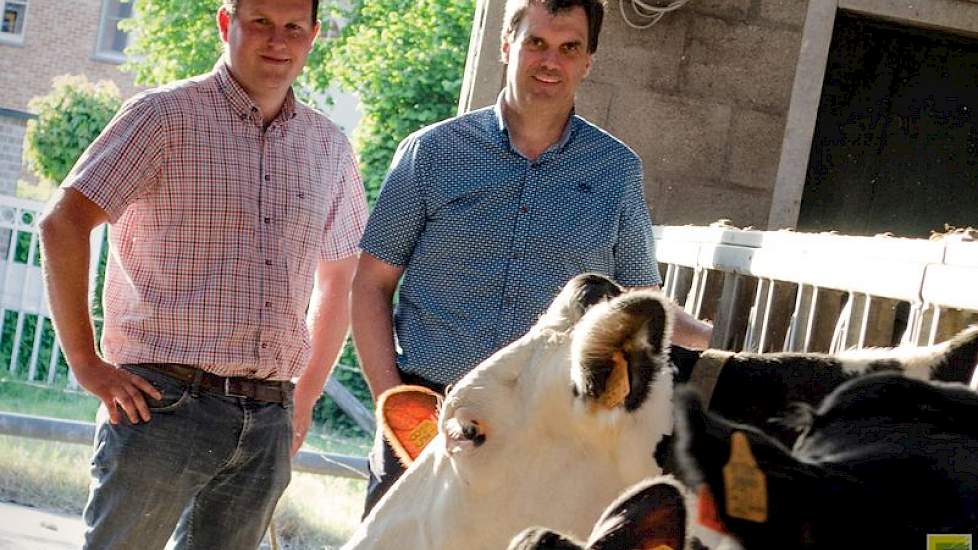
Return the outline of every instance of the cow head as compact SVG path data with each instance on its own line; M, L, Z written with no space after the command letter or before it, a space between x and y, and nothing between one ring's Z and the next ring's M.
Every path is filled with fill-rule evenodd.
M628 486L661 472L653 457L657 446L672 429L672 379L667 350L672 320L667 299L652 291L623 292L615 283L594 274L573 278L538 322L525 336L496 353L468 374L446 396L439 420L439 433L361 525L345 548L357 548L504 548L515 534L528 527L541 524L584 539L606 506Z
M816 408L801 405L788 417L803 434L791 451L753 427L737 424L705 411L696 394L684 388L676 393L678 476L690 487L697 487L701 498L700 515L691 533L707 540L718 530L729 534L749 550L790 549L924 548L926 534L974 533L978 517L978 429L963 420L978 415L978 395L962 385L925 382L891 374L876 374L853 380L839 387ZM702 500L712 502L704 519Z

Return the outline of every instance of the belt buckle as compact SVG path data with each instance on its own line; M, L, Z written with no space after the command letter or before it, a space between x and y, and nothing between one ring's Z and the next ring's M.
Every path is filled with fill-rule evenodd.
M232 393L230 386L231 378L225 378L224 386L225 396L240 398L248 398L248 396L243 394L237 393Z

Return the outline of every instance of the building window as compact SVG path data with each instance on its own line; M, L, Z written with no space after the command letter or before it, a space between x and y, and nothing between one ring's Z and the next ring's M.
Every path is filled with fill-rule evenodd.
M96 58L106 61L115 62L125 61L124 51L129 42L129 33L120 29L118 25L119 22L132 16L134 0L123 1L119 0L103 0L103 8L100 23L96 53Z
M27 7L27 0L0 0L3 7L2 24L0 24L0 39L12 39L17 42L22 41L24 28L24 23Z

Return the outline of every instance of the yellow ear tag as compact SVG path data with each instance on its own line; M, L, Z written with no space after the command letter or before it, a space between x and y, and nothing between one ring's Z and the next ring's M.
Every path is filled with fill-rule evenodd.
M628 374L628 365L621 352L615 352L612 357L614 366L607 381L605 391L598 399L599 403L608 408L614 408L620 405L628 395L630 391L630 386Z
M435 421L429 418L422 421L409 432L408 438L415 447L422 450L427 444L437 436L438 431L437 426Z
M723 469L726 499L726 511L729 516L761 523L766 522L768 511L766 477L759 467L751 451L748 439L744 433L737 431L732 434L730 459Z
M663 544L664 545L659 545L651 549L652 550L674 550L671 546Z

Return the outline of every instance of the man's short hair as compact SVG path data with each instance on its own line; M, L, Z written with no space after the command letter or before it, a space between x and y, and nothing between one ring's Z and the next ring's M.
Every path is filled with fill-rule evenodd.
M561 12L567 11L577 6L583 8L587 17L588 25L587 52L593 54L597 49L599 36L602 25L606 0L507 0L505 10L504 23L502 31L502 40L506 41L514 35L525 14L526 10L531 3L541 5L551 13L555 15Z
M240 3L240 0L222 0L222 6L225 11L232 16L236 14L237 9ZM312 8L311 12L313 25L318 20L319 0L312 0Z

